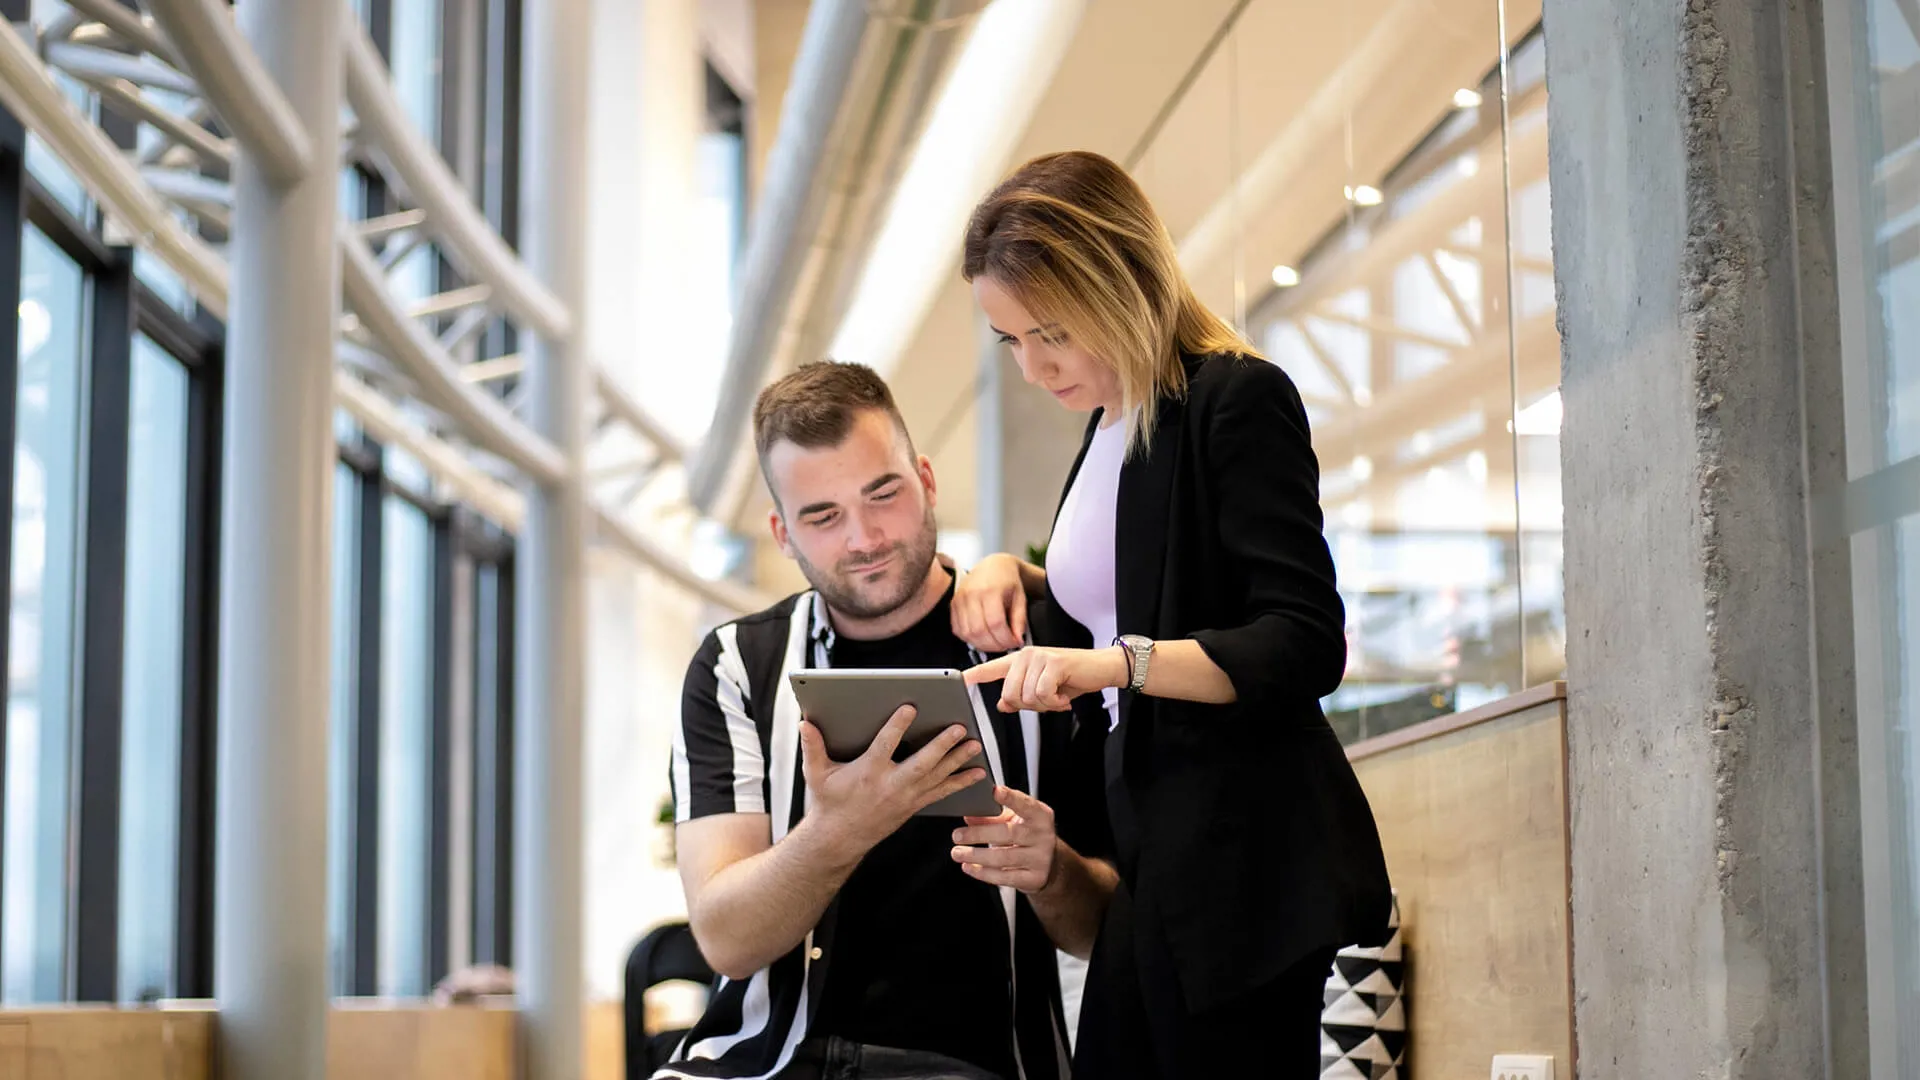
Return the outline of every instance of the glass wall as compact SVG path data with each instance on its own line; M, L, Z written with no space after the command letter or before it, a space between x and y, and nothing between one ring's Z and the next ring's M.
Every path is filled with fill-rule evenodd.
M1920 11L1904 0L1829 0L1825 8L1830 83L1849 485L1840 504L1853 562L1863 846L1873 1075L1878 1080L1920 1072Z
M28 225L21 231L11 546L11 601L8 634L8 706L6 715L4 837L0 839L0 1002L58 1001L64 995L72 817L71 764L77 726L78 639L74 616L79 606L80 537L86 492L82 483L83 397L88 361L89 283L80 265L38 228Z
M378 873L380 877L378 993L384 996L421 996L429 989L427 965L430 781L433 720L433 621L432 526L424 512L398 496L389 495L384 505L382 587L381 728Z
M122 742L118 946L118 987L121 1000L146 1001L176 995L175 961L184 688L187 671L185 659L189 441L189 372L182 363L142 333L133 339L127 478L127 533L139 541L126 544L121 738Z
M360 474L343 460L335 465L333 533L330 709L329 828L329 934L330 984L336 994L350 994L355 966L353 928L355 920L356 877L354 860L357 816L356 789L360 671L362 516L362 480Z
M223 330L168 267L106 226L77 174L32 134L1 128L0 196L0 286L16 287L14 347L0 350L11 519L0 554L13 588L0 651L10 678L0 744L0 1004L76 1000L126 1003L212 995L214 785ZM338 994L425 995L454 963L510 956L512 537L485 523L468 601L450 593L450 523L458 514L412 459L373 443L349 420L340 424L334 511L328 906L332 985ZM474 162L446 153L509 240L518 187L519 0L364 0L354 6L393 68L402 106L433 142L452 147L456 122L472 127ZM137 110L57 76L69 97L144 165L193 172L196 166ZM0 0L0 15L33 29L44 47L72 34L100 41L103 31L57 0ZM405 206L369 161L342 170L341 208L361 218ZM457 284L430 245L385 252L412 297ZM458 720L478 743L456 767L447 735L455 716L448 660L456 646L471 657L473 703ZM140 87L151 106L178 115L197 106L172 88ZM215 244L225 241L223 213L181 219ZM512 351L512 327L490 330L482 357ZM460 39L472 57L446 48L455 19L470 20Z
M660 417L670 430L689 445L696 444L711 423L726 359L725 354L732 324L736 266L745 238L748 192L748 149L744 131L744 104L714 67L707 65L705 123L696 146L696 182L679 262L691 310L686 313L687 324L706 328L676 344L672 362L657 362L645 367L647 384L662 398L676 402L674 408Z
M1260 37L1255 4L1236 33L1242 86L1268 85L1294 102L1268 145L1227 164L1246 188L1289 167L1296 184L1273 184L1274 203L1243 209L1251 240L1220 241L1217 261L1233 263L1233 296L1252 342L1294 379L1306 403L1322 472L1322 501L1348 619L1349 665L1345 682L1324 704L1343 740L1353 742L1452 711L1469 709L1562 677L1565 671L1559 442L1560 406L1546 150L1544 60L1539 34L1508 24L1509 50L1495 4L1439 4L1415 18L1347 19L1343 28L1320 28L1343 44L1335 59L1300 59L1326 81L1289 89L1294 74L1247 71L1282 61L1288 47ZM1191 229L1182 253L1207 251L1208 222ZM1150 153L1140 169L1148 179L1180 166ZM1258 124L1244 90L1225 105Z

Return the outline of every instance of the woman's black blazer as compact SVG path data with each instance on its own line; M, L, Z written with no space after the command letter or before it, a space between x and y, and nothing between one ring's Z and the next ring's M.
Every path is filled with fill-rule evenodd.
M1193 638L1231 679L1239 700L1225 707L1121 694L1119 726L1106 738L1104 784L1120 870L1133 896L1137 932L1160 935L1173 958L1186 1008L1201 1011L1258 987L1317 949L1384 943L1391 894L1380 843L1368 802L1318 702L1342 680L1346 655L1343 611L1318 499L1318 468L1300 395L1280 368L1256 357L1186 357L1189 382L1184 398L1162 397L1146 456L1128 458L1120 475L1116 525L1116 594L1118 630L1161 640ZM1050 592L1039 630L1045 644L1089 645L1088 631L1066 617ZM1082 729L1105 730L1108 722L1098 694L1081 697L1074 706Z

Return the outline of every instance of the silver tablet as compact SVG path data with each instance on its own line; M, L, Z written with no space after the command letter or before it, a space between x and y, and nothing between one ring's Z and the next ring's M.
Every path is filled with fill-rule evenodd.
M820 730L830 758L837 762L851 761L864 753L889 718L902 705L913 705L917 712L895 757L899 761L919 750L942 731L956 724L963 726L972 740L981 741L980 727L987 720L959 671L948 669L801 669L790 673L790 682L803 715ZM985 769L988 778L919 811L922 816L997 816L1002 810L993 798L993 770L983 751L964 767Z

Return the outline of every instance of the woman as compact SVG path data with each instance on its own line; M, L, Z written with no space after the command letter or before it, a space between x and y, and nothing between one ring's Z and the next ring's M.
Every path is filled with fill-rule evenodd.
M955 633L986 651L1020 646L1029 601L1048 600L1035 645L969 673L976 682L1005 677L1002 709L1075 710L1080 723L1106 730L1105 787L1121 881L1096 944L1084 999L1075 1070L1083 1077L1318 1076L1323 988L1337 947L1385 941L1390 889L1370 808L1317 702L1341 682L1345 661L1344 618L1318 504L1318 471L1302 403L1291 381L1199 302L1181 272L1170 236L1138 186L1113 162L1086 152L1046 155L1023 166L975 209L964 244L964 276L1028 382L1051 392L1065 408L1092 413L1041 568L1002 554L988 557L966 577L952 605Z

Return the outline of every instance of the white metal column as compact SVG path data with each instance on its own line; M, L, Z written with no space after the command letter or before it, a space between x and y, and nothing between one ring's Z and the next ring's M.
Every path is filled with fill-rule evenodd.
M334 339L340 290L336 222L338 154L343 5L305 0L251 0L238 6L239 25L305 128L315 166L288 183L286 169L268 169L242 146L234 167L235 204L225 394L216 876L215 992L220 1004L220 1073L229 1080L322 1080L325 1073L328 988L326 897Z
M575 317L574 342L530 334L529 397L531 423L563 454L567 467L559 482L532 486L520 542L516 626L514 962L521 1014L526 1080L578 1080L582 1073L584 972L583 942L582 737L584 702L584 550L587 518L581 465L588 368L577 344L585 287L590 0L546 0L527 4L524 30L521 249L528 266Z

